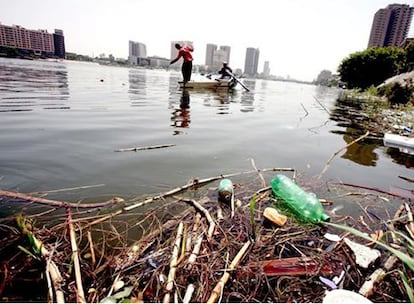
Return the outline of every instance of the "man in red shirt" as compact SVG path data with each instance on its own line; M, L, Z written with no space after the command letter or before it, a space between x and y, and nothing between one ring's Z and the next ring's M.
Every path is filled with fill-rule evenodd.
M188 82L191 78L192 68L192 64L193 58L191 52L193 52L193 47L190 45L185 45L181 46L179 43L175 44L176 49L179 50L176 58L171 61L170 64L173 64L178 61L181 57L183 58L182 71L183 79L184 83Z

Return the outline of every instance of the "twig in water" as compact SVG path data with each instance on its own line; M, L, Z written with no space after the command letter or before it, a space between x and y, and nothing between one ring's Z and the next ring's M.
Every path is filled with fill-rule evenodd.
M115 152L128 152L133 151L135 152L143 150L157 149L162 148L171 147L176 145L174 144L163 144L165 145L160 145L150 146L142 147L124 148L115 150Z
M325 166L323 170L321 172L318 178L319 179L321 178L324 173L325 173L334 157L340 153L342 151L346 149L350 146L356 143L369 135L369 131L366 132L366 133L350 143L345 146L333 154L331 158L327 161Z
M414 184L414 179L405 177L403 176L397 176L400 178L409 182L413 182Z
M309 115L308 111L306 109L302 103L301 104L301 105L305 112L306 113L304 117L301 118L301 120Z
M314 96L313 95L314 98L323 109L329 114L331 114L329 110Z
M11 197L9 198L18 199L30 202L58 207L82 208L93 208L102 207L123 202L125 201L121 198L116 197L110 200L105 202L85 204L77 203L73 203L61 201L45 199L32 196L20 193L0 190L0 196Z

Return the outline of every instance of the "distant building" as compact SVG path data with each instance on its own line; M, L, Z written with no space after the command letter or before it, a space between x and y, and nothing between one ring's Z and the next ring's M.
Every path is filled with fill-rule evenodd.
M65 48L65 43L64 38L63 31L58 29L55 29L55 33L53 35L54 46L55 52L54 50L55 55L59 58L65 58L66 53Z
M230 64L230 57L231 47L229 46L220 46L219 50L218 48L217 50L217 45L213 44L207 44L206 51L206 60L205 64L206 64L208 70L211 71L217 70L221 68L223 62L226 62Z
M207 44L206 49L206 56L205 65L208 67L212 67L213 65L214 54L217 49L217 45L213 44Z
M159 67L166 68L169 66L170 60L170 59L160 57L156 56L150 56L152 57L148 57L149 61L149 65L152 67Z
M20 26L15 25L11 26L4 25L0 23L0 47L7 47L16 48L21 56L36 56L48 58L65 58L65 48L63 32L62 30L55 30L55 34L50 34L45 30L34 30L26 29Z
M245 75L255 77L258 73L258 66L259 56L260 52L259 49L249 47L249 48L246 49L246 54L244 72Z
M143 65L148 64L146 45L140 42L129 41L129 50L128 63L131 65Z
M270 75L270 65L269 61L265 61L264 64L263 73L263 77L269 77Z
M391 46L400 47L404 42L407 36L411 23L413 12L413 8L406 4L391 4L384 8L379 10L375 13L373 21L369 40L368 47L382 47Z

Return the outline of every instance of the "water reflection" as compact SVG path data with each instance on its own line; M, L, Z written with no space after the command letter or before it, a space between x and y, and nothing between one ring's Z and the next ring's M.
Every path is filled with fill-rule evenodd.
M378 155L374 151L379 145L375 143L369 143L368 141L362 142L364 143L357 142L351 145L346 148L346 152L342 156L342 158L347 159L364 166L371 166L375 167L378 159ZM347 130L346 134L344 134L343 139L348 145L359 137L351 135L351 130Z
M241 94L241 107L240 111L243 112L253 112L255 108L254 105L255 96L254 92L256 85L256 80L248 79L243 81L244 85L250 90L248 91L243 88L242 87L243 90Z
M140 106L144 104L145 98L142 97L146 95L146 69L132 68L129 71L128 77L129 81L129 90L128 90L130 101L131 99L131 106L135 107L136 106Z
M217 114L221 115L226 114L230 114L230 103L232 102L235 92L231 91L223 90L215 91L209 90L202 93L205 94L205 95L203 103L204 106L209 107L213 107L217 108Z
M366 132L363 125L369 123L369 116L363 112L363 109L360 102L355 100L338 98L330 115L330 119L337 122L337 125L341 127L345 127L345 132L332 131L330 133L341 134L346 144L346 146ZM378 154L374 151L378 148L383 146L383 139L378 137L368 137L347 147L345 153L342 157L364 166L375 166L378 159ZM401 152L396 148L387 148L385 151L397 164L405 165L408 169L414 167L414 156Z
M10 59L0 58L0 91L1 95L0 102L0 112L28 111L32 111L36 108L49 109L67 109L71 108L65 102L69 97L68 74L65 63L57 62L31 62L26 60Z
M400 152L398 148L387 148L386 150L386 154L390 156L394 161L396 163L404 166L407 168L414 168L414 155L407 154L402 152Z
M189 128L191 122L190 111L190 95L189 91L184 89L180 97L179 108L174 108L172 112L172 116L171 119L172 123L171 126L175 128ZM174 130L174 135L178 135L183 133L182 131L178 130Z

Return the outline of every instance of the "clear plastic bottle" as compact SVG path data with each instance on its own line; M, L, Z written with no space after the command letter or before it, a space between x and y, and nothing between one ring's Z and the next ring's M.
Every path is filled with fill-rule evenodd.
M281 199L287 203L301 218L308 222L329 221L329 216L326 214L324 209L318 198L314 195L305 191L301 188L288 177L279 173L271 182L272 189L275 196Z

